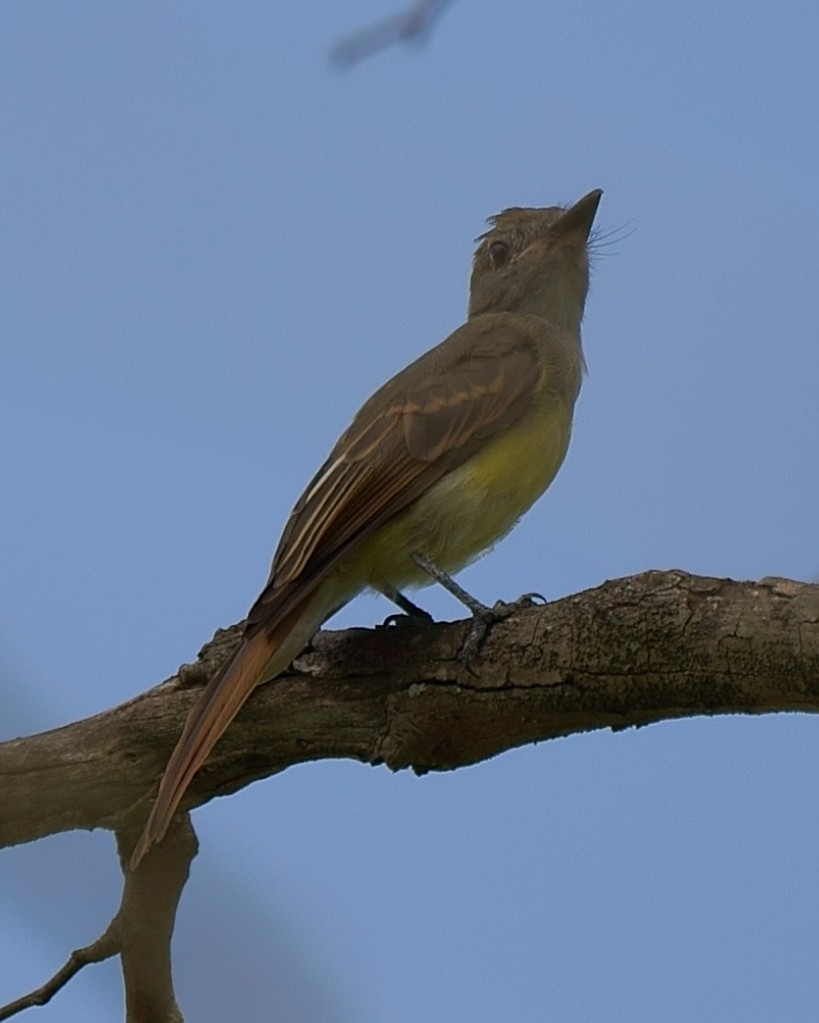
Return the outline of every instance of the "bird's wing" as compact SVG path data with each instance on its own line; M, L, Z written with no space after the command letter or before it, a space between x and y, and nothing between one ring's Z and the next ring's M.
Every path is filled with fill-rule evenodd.
M224 669L214 676L193 708L170 759L148 820L131 858L134 869L151 845L163 836L191 780L298 622L312 593L347 551L425 492L440 477L466 460L486 439L514 424L528 407L539 378L537 354L532 336L511 313L472 320L434 350L390 381L366 403L294 508L275 556L270 580L249 614L244 641Z
M513 314L500 314L469 321L439 346L393 378L365 404L294 507L273 560L270 579L250 613L248 630L272 628L288 605L319 584L350 547L372 533L428 490L438 479L467 460L486 439L515 424L529 406L540 373L536 349L529 325Z

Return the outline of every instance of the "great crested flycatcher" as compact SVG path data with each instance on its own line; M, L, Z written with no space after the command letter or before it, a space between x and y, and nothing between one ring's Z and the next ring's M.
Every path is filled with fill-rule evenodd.
M378 590L406 610L414 608L400 590L431 583L433 574L456 572L504 536L550 484L565 457L584 367L580 328L589 281L588 238L602 193L595 189L570 207L511 208L490 219L490 228L480 239L473 261L467 322L387 382L363 405L295 506L279 542L267 584L250 611L240 646L225 667L211 680L192 709L160 783L158 795L131 860L133 868L165 832L192 778L255 687L283 672L327 618L364 589Z

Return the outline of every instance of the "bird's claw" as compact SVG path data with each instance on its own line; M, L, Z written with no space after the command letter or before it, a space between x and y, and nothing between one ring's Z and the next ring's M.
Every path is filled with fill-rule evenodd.
M387 616L378 627L383 628L397 627L402 628L428 624L434 622L433 616L425 611L418 609L418 613L412 613L396 612Z
M458 659L464 668L477 677L477 673L472 666L471 660L479 650L489 631L493 625L511 616L518 611L547 602L545 597L538 593L526 593L513 602L498 601L491 607L480 605L477 601L472 609L472 618L465 638L458 653Z

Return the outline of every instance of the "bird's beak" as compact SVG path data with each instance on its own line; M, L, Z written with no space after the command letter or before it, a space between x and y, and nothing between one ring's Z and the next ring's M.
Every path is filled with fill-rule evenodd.
M581 235L584 242L588 237L603 193L601 189L595 189L586 195L564 211L550 229L550 233L564 235Z

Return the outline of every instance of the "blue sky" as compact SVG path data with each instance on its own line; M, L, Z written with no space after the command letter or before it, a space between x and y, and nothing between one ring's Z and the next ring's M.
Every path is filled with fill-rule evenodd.
M634 571L672 567L737 578L819 578L819 404L816 6L812 3L704 4L453 3L425 47L395 48L341 74L326 62L337 38L390 12L382 3L5 2L0 8L0 474L0 695L4 738L50 727L105 709L158 682L194 656L217 627L241 618L258 591L290 506L358 405L380 382L463 321L472 242L488 215L510 205L553 205L603 187L599 224L626 237L597 255L584 327L588 368L569 457L556 483L510 538L461 577L487 601L535 589L555 598ZM195 813L202 845L180 914L174 955L180 999L189 1018L377 1023L532 1021L815 1021L819 989L819 910L816 723L804 715L681 721L618 734L598 733L522 749L464 771L421 778L344 762L301 766ZM0 1003L45 980L74 948L95 938L116 907L120 885L109 833L68 834L0 856ZM37 1020L70 1022L119 1014L119 969L112 963L86 970ZM367 597L337 616L338 626L378 622L392 609ZM447 595L426 591L423 603L441 618L462 614Z

